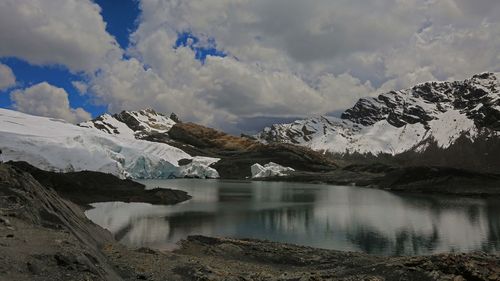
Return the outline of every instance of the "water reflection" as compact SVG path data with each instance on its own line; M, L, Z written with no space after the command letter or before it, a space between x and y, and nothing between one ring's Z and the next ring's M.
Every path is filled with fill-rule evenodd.
M86 215L98 224L110 230L120 242L136 247L145 246L161 249L172 248L176 242L188 235L197 234L243 238L257 238L331 249L357 251L387 255L411 255L455 251L465 252L480 250L498 253L500 234L500 201L452 197L403 195L378 190L348 187L283 183L182 180L165 181L144 181L149 188L159 186L185 190L193 196L193 200L174 206L156 206L138 203L128 204L119 202L94 204L95 209L89 210Z

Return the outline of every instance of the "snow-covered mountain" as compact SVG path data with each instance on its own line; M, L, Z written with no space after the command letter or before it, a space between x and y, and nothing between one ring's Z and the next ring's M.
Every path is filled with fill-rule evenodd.
M106 114L100 116L93 120L92 120L78 124L79 126L89 128L94 128L109 134L132 139L143 139L152 134L166 133L178 122L177 115L173 114L169 117L156 112L152 109L144 109L146 110L134 111L122 111L121 113L112 115Z
M56 171L74 171L89 170L110 173L120 177L141 178L198 177L218 177L218 173L210 165L219 160L215 158L193 157L181 150L166 144L135 139L125 127L115 127L121 134L114 134L103 132L95 127L87 128L81 127L56 119L34 116L6 109L0 109L0 148L3 152L2 157L4 161L25 161L41 169ZM144 121L141 125L146 124L150 127L144 127L143 131L159 131L168 130L168 125L164 125L163 119L173 121L157 114L156 120L153 113L147 120L146 115L136 116L138 120ZM109 129L120 123L106 123ZM187 164L179 167L179 161L184 159Z
M498 136L500 129L500 73L482 73L464 81L448 82L431 82L420 84L410 89L385 93L375 98L364 98L359 100L354 107L346 111L338 118L322 116L298 121L288 124L277 124L266 128L256 136L261 142L281 142L302 145L320 151L328 151L334 153L356 153L377 155L383 153L394 155L409 151L422 152L432 143L443 149L450 147L460 138L466 138L472 142L480 136Z

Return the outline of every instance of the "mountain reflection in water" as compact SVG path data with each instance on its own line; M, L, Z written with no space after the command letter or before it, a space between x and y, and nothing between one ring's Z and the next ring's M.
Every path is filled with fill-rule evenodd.
M184 190L193 196L193 200L174 206L154 206L147 204L114 202L92 204L95 208L86 212L87 216L96 223L110 230L118 240L129 246L168 249L173 248L178 241L190 235L201 235L241 238L257 238L322 248L363 252L382 255L415 255L445 252L467 252L479 250L496 253L500 248L500 201L494 200L427 195L396 194L374 189L291 183L253 182L190 180L170 180L166 181L150 180L142 182L150 188L159 186Z

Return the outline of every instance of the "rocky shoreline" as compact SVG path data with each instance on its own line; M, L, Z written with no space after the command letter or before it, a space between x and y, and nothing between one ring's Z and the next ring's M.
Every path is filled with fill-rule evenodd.
M53 188L44 186L28 173L9 165L0 164L0 279L7 280L196 280L404 280L498 280L500 273L500 257L483 253L463 254L446 254L422 257L382 257L363 254L325 250L257 240L240 240L194 236L182 241L179 249L172 252L160 252L147 249L129 249L115 241L110 233L91 222L84 216L82 208L63 198Z
M118 178L112 175L96 172L88 171L64 173L50 172L39 169L25 162L9 162L8 164L18 169L31 174L39 183L45 187L51 188L64 198L86 208L92 203L116 201L125 202L138 202L149 203L155 205L168 205L182 202L191 199L191 196L184 191L168 189L156 189L146 190L144 185L128 179L124 180Z
M500 196L500 174L484 173L452 168L427 166L409 167L397 167L380 164L372 164L368 165L351 165L329 172L322 173L298 171L283 177L273 177L261 179L267 181L276 181L314 183L338 185L366 187L398 192L404 192L417 193L483 197L490 196Z

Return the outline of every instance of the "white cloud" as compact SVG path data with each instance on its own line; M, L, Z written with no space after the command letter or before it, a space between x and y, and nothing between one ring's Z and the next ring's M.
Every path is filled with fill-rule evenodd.
M309 116L342 110L352 105L358 98L384 91L403 88L429 80L461 79L483 71L500 71L500 2L493 0L468 1L464 0L337 0L272 0L139 0L141 11L137 29L131 35L131 45L124 60L114 40L106 31L98 6L87 0L77 1L7 0L0 3L0 40L8 43L0 45L0 56L13 55L37 64L60 63L75 71L87 71L86 83L74 82L74 87L108 106L110 111L151 107L161 111L178 113L184 119L219 127L231 126L243 120L253 120L261 116L277 118ZM185 47L173 49L179 32L190 32L200 39L196 46L209 46L215 40L217 47L227 53L227 58L208 57L205 64L197 60L193 51Z
M120 56L121 52L117 46L115 39L106 32L104 22L98 5L89 0L2 0L0 4L0 50L0 57L17 57L37 65L58 64L66 66L73 71L94 71L110 56Z
M30 114L63 119L69 122L74 123L85 121L90 119L92 115L81 108L72 109L70 106L67 93L64 89L56 87L45 82L43 82L21 90L16 90L11 93L11 98L13 102L13 105L16 110Z
M339 1L319 0L306 2L298 0L216 0L212 1L194 0L177 1L169 0L142 0L140 4L142 12L137 30L131 36L132 46L127 50L132 59L107 67L100 77L91 81L93 92L113 110L151 106L164 111L176 111L186 119L217 126L261 116L274 117L305 116L342 110L352 105L358 98L383 91L408 87L424 81L438 79L460 79L482 71L500 71L500 64L497 51L500 47L500 14L490 11L500 11L498 1L482 0L473 5L464 0L423 1L415 0ZM218 47L230 55L224 58L209 57L204 65L194 59L194 53L188 48L172 48L179 32L190 31L201 39L198 45L211 44L209 38L214 38Z
M246 1L224 1L207 3L202 1L186 1L178 4L195 10L200 13L190 18L188 13L183 15L178 10L170 11L175 4L169 1L147 1L140 3L143 11L138 29L132 36L133 46L128 50L131 59L109 65L92 80L90 89L102 103L109 104L111 111L152 106L159 110L168 112L174 111L185 119L220 127L230 123L235 123L242 119L261 116L274 117L306 116L325 113L343 109L353 103L360 97L368 95L373 90L369 82L363 82L346 73L337 76L326 73L314 78L315 82L307 81L299 65L292 66L291 58L278 48L266 46L253 41L253 45L244 44L246 39L241 42L242 52L232 51L228 57L208 57L204 66L194 58L194 53L188 48L167 48L175 43L178 32L185 30L196 30L186 19L197 21L196 25L205 26L217 23L222 15L213 6L225 10L226 6L248 4ZM203 32L195 32L203 44L213 35ZM224 40L216 42L225 49ZM238 15L245 17L244 12L239 10Z
M8 65L2 64L0 62L0 90L4 90L9 88L15 85L16 83L16 78L10 67L6 66Z
M329 74L322 76L319 81L318 90L324 94L324 95L330 97L327 99L334 103L334 105L329 107L335 110L348 108L355 104L359 99L373 94L374 89L369 81L363 83L358 79L347 73L336 76Z
M73 86L76 89L80 95L85 95L87 93L88 89L88 84L84 82L80 81L73 81L71 82Z

